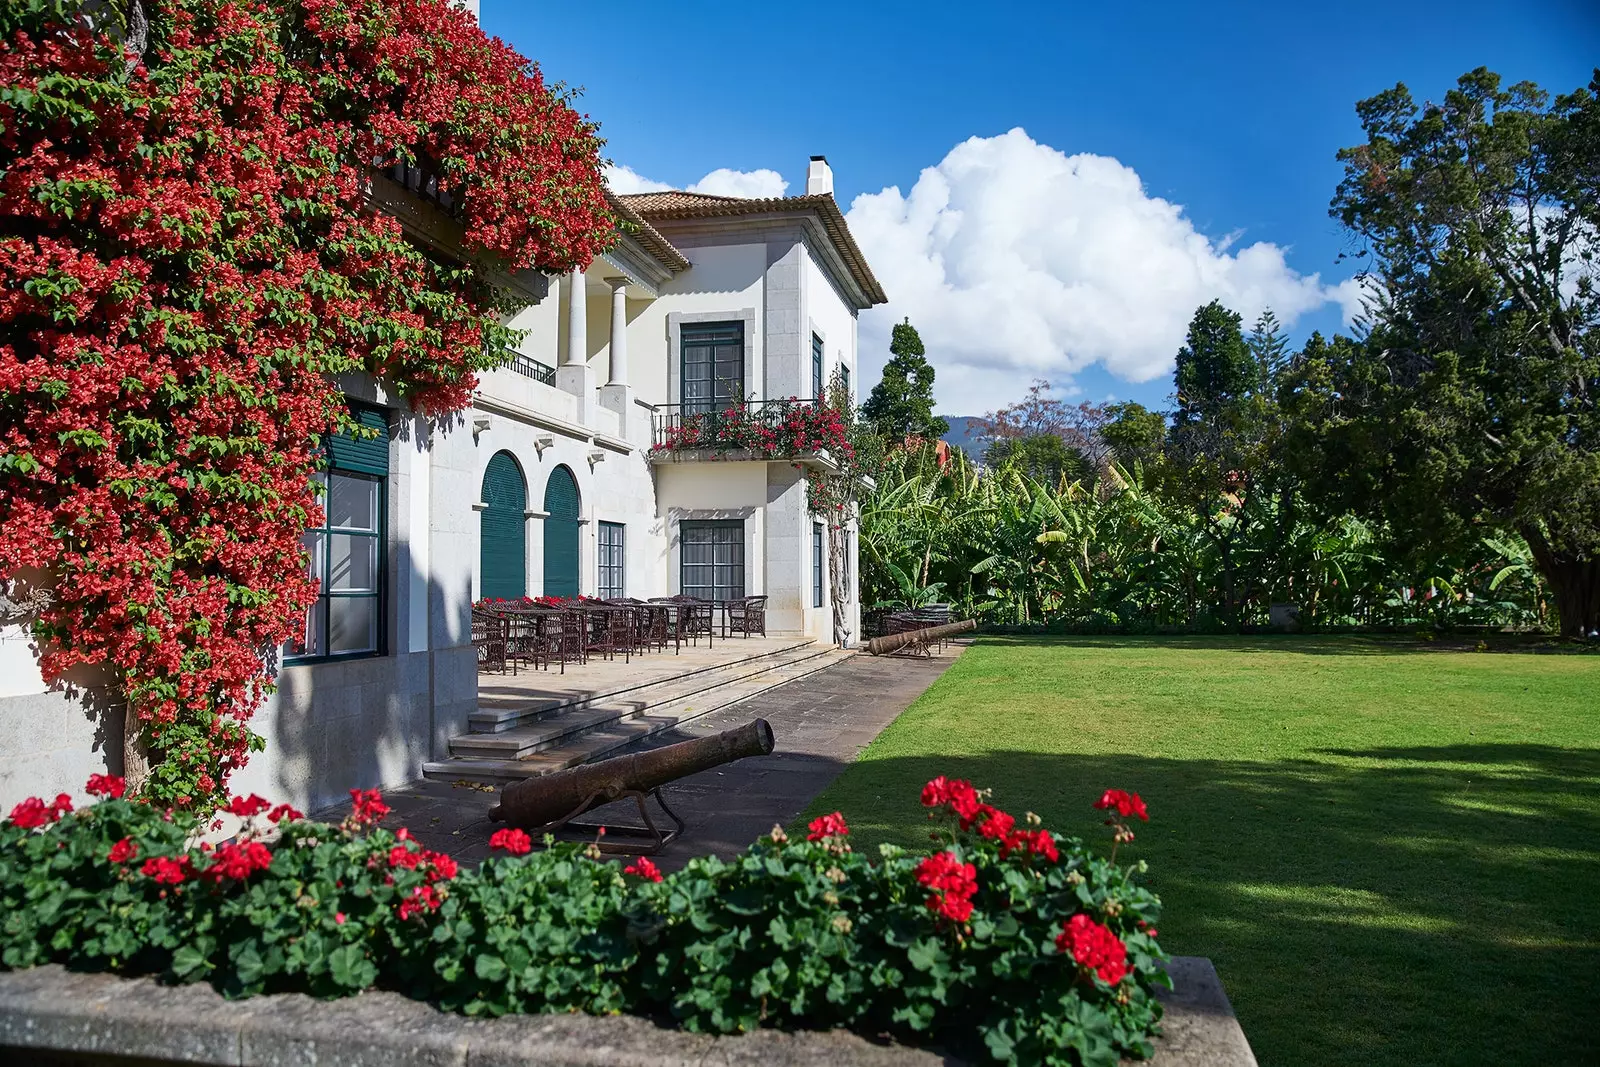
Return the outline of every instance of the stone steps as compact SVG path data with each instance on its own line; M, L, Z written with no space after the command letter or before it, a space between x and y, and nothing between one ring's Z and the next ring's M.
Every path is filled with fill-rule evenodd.
M507 732L542 719L592 706L626 694L633 698L657 687L685 684L701 675L748 664L754 665L815 646L811 638L797 637L790 642L733 659L727 659L687 668L677 666L677 657L659 653L637 659L637 667L627 672L627 680L606 685L580 695L564 692L557 696L541 697L520 693L503 697L480 688L479 708L468 717L472 734ZM549 678L552 686L559 686L561 675ZM739 647L735 638L721 647Z
M604 758L642 739L832 666L853 653L809 642L800 647L699 670L671 679L627 689L625 700L590 698L558 712L546 712L531 722L504 730L461 735L451 741L452 758L425 764L422 771L427 778L444 781L462 780L499 784L542 775Z

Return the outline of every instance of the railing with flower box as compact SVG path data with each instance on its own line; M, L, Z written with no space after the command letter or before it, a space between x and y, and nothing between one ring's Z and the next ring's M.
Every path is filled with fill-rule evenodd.
M754 458L845 457L852 451L843 415L824 401L795 398L741 401L710 411L699 405L658 405L653 416L652 458L694 458L692 454L709 453L712 458L732 458L732 454L747 454Z

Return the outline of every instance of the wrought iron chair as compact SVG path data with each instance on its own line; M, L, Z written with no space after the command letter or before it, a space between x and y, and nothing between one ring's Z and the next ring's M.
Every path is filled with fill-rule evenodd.
M484 672L515 672L515 663L509 658L506 621L503 617L474 608L471 617L471 640L476 652L478 670Z
M739 632L747 638L753 633L765 637L765 606L768 599L767 595L755 595L728 602L726 606L726 633Z
M679 594L665 599L669 602L679 605L678 626L681 636L694 644L702 633L706 636L709 646L714 638L714 623L715 605L712 601L686 594Z

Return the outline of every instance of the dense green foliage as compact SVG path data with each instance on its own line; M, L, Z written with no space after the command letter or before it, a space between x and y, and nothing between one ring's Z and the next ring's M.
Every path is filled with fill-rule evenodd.
M887 846L870 857L852 849L839 813L815 821L806 841L790 841L779 828L731 862L703 857L664 879L647 860L619 871L594 846L556 845L530 856L527 834L507 828L490 840L503 851L471 871L375 824L388 812L375 793L356 793L355 813L338 826L316 824L255 798L235 799L229 810L245 818L240 836L221 845L195 847L198 823L118 798L73 813L69 799L24 801L0 828L0 962L9 969L56 961L78 969L154 974L175 982L210 981L229 996L298 991L333 997L381 986L470 1014L578 1011L647 1013L699 1032L734 1033L766 1026L847 1027L960 1049L968 1057L1009 1064L1114 1065L1125 1055L1149 1055L1161 1009L1152 992L1166 982L1156 926L1161 904L1139 881L1145 866L1110 859L992 806L969 783L938 778L921 789L929 816L946 816L916 851ZM1099 805L1144 818L1139 798L1109 790ZM90 789L122 795L123 782L97 777Z
M1549 618L1544 586L1525 543L1514 536L1490 537L1452 553L1418 556L1390 528L1349 514L1330 520L1310 518L1291 491L1259 491L1236 496L1218 493L1219 509L1208 513L1163 494L1159 474L1140 476L1118 466L1097 482L1045 482L1015 470L979 471L957 453L942 468L929 450L892 452L872 494L861 503L861 577L864 604L951 601L960 612L996 624L1050 625L1093 632L1175 630L1220 631L1238 625L1265 625L1273 603L1297 604L1302 627L1531 626Z
M1593 258L1600 243L1600 71L1590 87L1554 99L1529 82L1503 88L1497 75L1480 69L1463 77L1441 102L1418 106L1403 84L1357 105L1367 142L1339 153L1346 169L1331 212L1359 238L1371 263L1371 334L1362 345L1332 346L1306 368L1300 425L1309 482L1345 491L1349 506L1386 519L1434 549L1476 540L1484 527L1521 534L1554 594L1565 634L1600 630L1600 399L1594 384L1600 373L1600 299Z
M921 812L905 794L934 771L1005 782L1005 794L1056 824L1073 816L1092 782L1114 781L1138 788L1155 813L1178 812L1140 828L1135 848L1152 864L1151 884L1164 899L1161 942L1169 952L1211 957L1261 1064L1498 1067L1507 1063L1592 1063L1594 1010L1600 995L1600 687L1600 654L1550 654L1548 639L1519 654L1525 638L1489 637L1489 652L1474 652L1478 637L1416 639L1345 637L987 638L970 648L815 801L817 811L845 807L860 843L916 844L925 832Z

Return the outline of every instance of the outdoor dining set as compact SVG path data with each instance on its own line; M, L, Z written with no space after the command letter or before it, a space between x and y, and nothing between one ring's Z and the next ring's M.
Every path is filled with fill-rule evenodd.
M591 655L611 659L620 653L627 663L632 655L672 648L676 655L685 643L694 645L703 639L709 648L717 637L765 635L766 595L748 596L730 600L709 600L687 595L648 599L622 598L601 600L585 598L551 604L533 600L483 602L472 608L472 638L480 671L516 673L520 665L543 670L557 665L563 674L567 663L586 663Z

